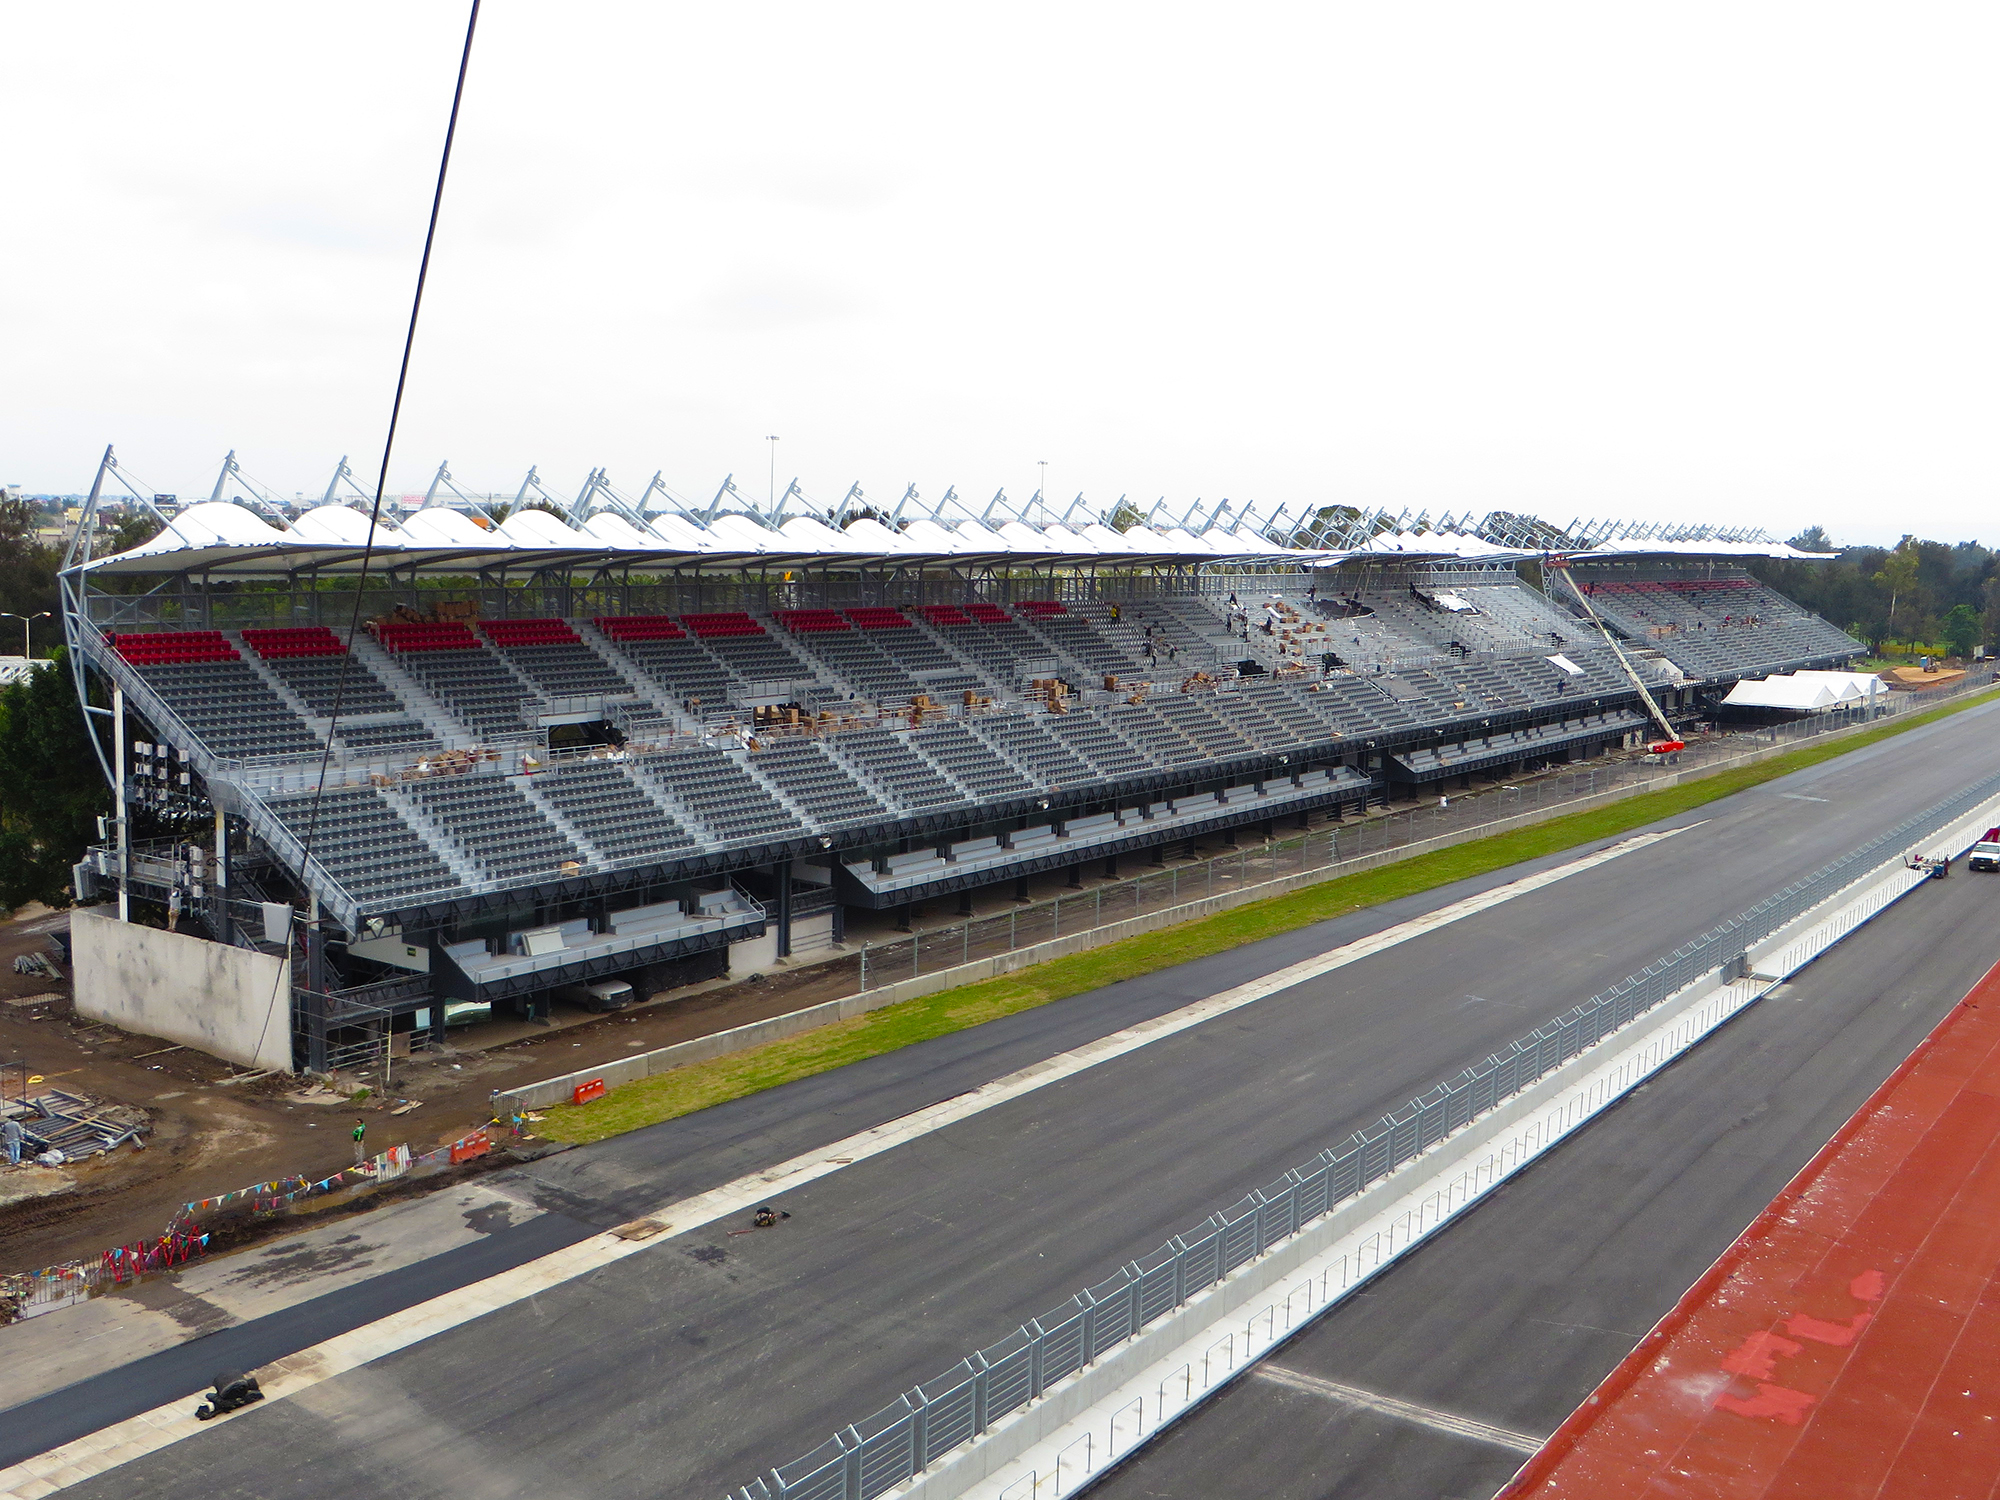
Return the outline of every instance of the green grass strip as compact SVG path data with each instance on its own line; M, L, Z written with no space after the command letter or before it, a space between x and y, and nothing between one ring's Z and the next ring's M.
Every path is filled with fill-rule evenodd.
M1675 786L1314 885L1161 930L1041 963L1001 977L905 1001L803 1034L621 1086L597 1102L548 1108L539 1134L578 1144L596 1141L1084 992L1627 831L1863 748L1989 701L1997 689L1933 710Z

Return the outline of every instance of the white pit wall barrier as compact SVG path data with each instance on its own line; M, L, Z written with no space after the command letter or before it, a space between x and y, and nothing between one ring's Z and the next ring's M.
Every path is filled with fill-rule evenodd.
M1733 980L1714 970L1356 1197L1346 1202L1027 1406L996 1423L983 1436L892 1492L901 1500L1056 1500L1091 1482L1417 1244L1879 912L1930 879L1899 857L1872 870L1748 951L1751 975ZM1998 797L1910 853L1955 858L2000 818Z

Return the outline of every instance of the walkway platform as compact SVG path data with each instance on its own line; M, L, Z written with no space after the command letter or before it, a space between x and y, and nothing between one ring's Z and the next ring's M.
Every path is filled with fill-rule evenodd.
M1605 1496L1671 1496L1678 1500L1946 1500L2000 1495L2000 967L1988 974L1522 1469L1500 1500L1598 1500Z

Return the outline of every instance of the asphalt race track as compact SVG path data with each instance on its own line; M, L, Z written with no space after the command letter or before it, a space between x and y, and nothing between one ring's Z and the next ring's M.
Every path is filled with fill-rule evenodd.
M795 1216L778 1230L731 1240L719 1224L671 1240L72 1488L74 1496L542 1496L573 1493L716 1497L892 1398L1460 1067L1994 768L1994 708L1982 708L1668 821L1690 831L1417 938L826 1177L775 1201ZM444 1289L957 1093L1035 1061L1527 873L1576 858L1577 851L1122 984L523 1168L515 1180L547 1213L472 1247L183 1346L1 1414L7 1462L185 1394L223 1363L269 1359ZM1743 1157L1741 1187L1677 1188L1697 1158L1652 1169L1642 1197L1604 1209L1605 1180L1567 1190L1574 1254L1634 1227L1685 1245L1693 1270L1643 1273L1644 1306L1604 1267L1576 1265L1561 1321L1612 1330L1541 1345L1531 1361L1548 1399L1518 1418L1441 1372L1496 1360L1521 1297L1462 1325L1431 1319L1422 1346L1398 1333L1412 1365L1340 1365L1348 1384L1544 1432L1721 1246L1959 993L1963 982L1935 1002L1849 1018L1876 1042L1865 1064L1825 1037L1801 1054L1823 1070L1763 1081L1798 1091L1769 1129L1716 1139L1715 1158ZM1196 1468L1204 1414L1111 1484L1163 1493L1349 1493L1331 1473L1288 1492L1265 1444L1254 1480ZM1664 1129L1691 1138L1726 1115L1703 1091L1734 1086L1714 1042L1584 1137L1586 1142L1665 1100L1683 1101ZM1969 913L2000 886L1968 876L1920 891L1880 925L1895 930L1946 904ZM1411 1264L1418 1271L1555 1179L1560 1155ZM1359 1424L1349 1445L1442 1476L1459 1457L1421 1458L1410 1432ZM1733 1025L1727 1044L1775 1027L1774 1047L1820 1011L1778 1002ZM1326 1429L1325 1398L1286 1391L1295 1419ZM1399 1271L1325 1328L1381 1305ZM1850 957L1843 951L1798 981L1801 995ZM1269 1396L1227 1395L1269 1425ZM1474 1455L1503 1479L1520 1454ZM1955 939L1929 938L1939 964Z
M2000 879L1956 876L1944 886L1925 885L1499 1191L1446 1233L1398 1264L1091 1490L1092 1500L1204 1500L1234 1492L1288 1500L1489 1500L1525 1457L1435 1415L1542 1438L1560 1423L1993 964L2000 961ZM1392 1417L1356 1402L1354 1392L1418 1408Z

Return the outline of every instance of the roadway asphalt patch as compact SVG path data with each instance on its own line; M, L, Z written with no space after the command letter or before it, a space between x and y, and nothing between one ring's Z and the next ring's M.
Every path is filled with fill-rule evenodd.
M368 1243L359 1232L341 1236L329 1243L313 1245L292 1241L281 1242L255 1252L241 1274L241 1280L256 1286L296 1285L330 1272L366 1269L377 1247Z

